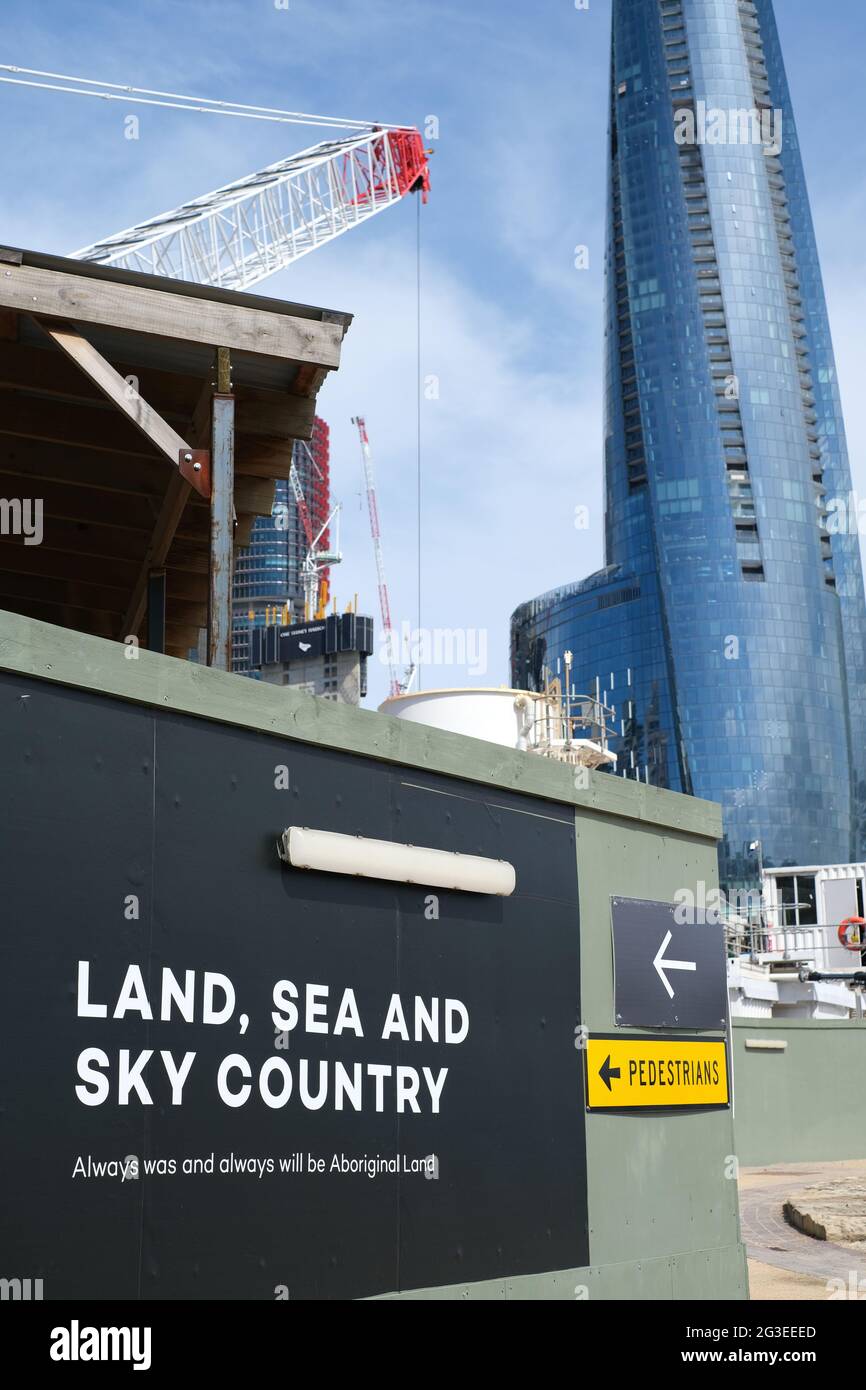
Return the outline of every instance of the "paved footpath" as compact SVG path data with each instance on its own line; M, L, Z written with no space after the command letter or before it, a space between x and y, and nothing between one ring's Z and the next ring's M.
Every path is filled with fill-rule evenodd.
M786 1222L783 1215L783 1203L790 1192L829 1180L844 1178L847 1172L862 1174L866 1164L857 1161L843 1164L827 1163L780 1165L771 1168L743 1170L740 1180L740 1205L742 1236L749 1258L765 1264L822 1280L841 1279L847 1287L854 1275L866 1294L866 1252L815 1239L800 1232Z

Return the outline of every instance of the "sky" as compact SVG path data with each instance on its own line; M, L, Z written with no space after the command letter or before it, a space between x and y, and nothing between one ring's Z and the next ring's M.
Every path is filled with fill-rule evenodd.
M333 493L343 504L342 561L331 580L341 607L358 593L360 609L378 617L376 579L353 415L365 415L374 456L386 568L395 628L426 633L420 681L424 689L508 683L508 617L520 602L592 572L603 563L602 436L602 334L606 119L610 0L577 9L573 0L451 0L173 0L40 0L5 0L0 12L0 61L64 74L248 103L419 126L437 118L429 203L411 197L263 283L259 292L354 314L340 366L320 390L319 411L331 427ZM0 85L0 243L48 252L68 253L326 138L316 130L142 107ZM866 288L862 267L866 180L860 135L866 115L866 8L860 0L775 0L827 288L856 491L866 497L866 392L862 390ZM418 482L418 275L422 382L435 377L437 394L420 404L420 506ZM371 662L369 705L387 695L388 671L379 657ZM125 139L125 116L139 117L139 139ZM588 508L589 526L575 527L576 508ZM587 247L587 267L575 265L577 247Z

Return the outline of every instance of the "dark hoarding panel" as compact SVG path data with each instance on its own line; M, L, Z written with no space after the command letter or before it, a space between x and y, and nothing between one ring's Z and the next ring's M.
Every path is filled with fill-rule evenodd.
M463 962L467 986L461 997L470 1013L471 1031L448 1077L449 1129L428 1109L400 1118L401 1148L437 1156L439 1178L401 1188L401 1273L405 1288L428 1286L431 1254L435 1250L440 1284L488 1278L492 1263L501 1271L532 1272L540 1258L551 1268L574 1267L555 1263L580 1245L581 1215L574 1174L583 1168L569 1108L579 1105L580 1065L573 1034L578 1021L576 910L573 897L575 852L573 819L559 809L549 808L550 819L537 818L517 798L490 797L479 816L480 801L440 781L421 787L414 776L399 787L399 816L431 846L509 859L518 865L518 894L509 899L479 899L467 894L439 894L439 922L426 922L418 909L404 913L401 934L401 983L405 994L448 995L457 958ZM432 1068L437 1048L410 1049Z
M76 972L79 958L117 963L141 958L147 947L144 924L127 919L124 904L129 895L145 895L153 877L154 738L152 714L131 705L64 696L36 682L0 677L0 875L4 923L0 939L0 1096L4 1132L0 1155L0 1245L6 1278L45 1277L45 1297L90 1296L136 1298L139 1289L141 1193L116 1181L80 1181L72 1177L79 1150L102 1159L141 1153L147 1118L140 1109L112 1106L111 1113L84 1110L75 1097L76 1058L89 1041L88 1028L76 1015ZM122 1030L122 1045L137 1050L145 1043L145 1027L129 1018Z
M157 736L161 771L157 794L155 918L171 963L187 953L229 976L250 1022L246 1035L217 1026L206 1030L202 1086L179 1113L167 1115L159 1145L188 1148L210 1135L206 1150L287 1161L300 1152L302 1172L231 1175L219 1188L194 1183L183 1223L177 1221L177 1195L168 1184L153 1184L150 1206L152 1224L146 1250L154 1260L154 1272L144 1280L150 1296L188 1298L198 1270L207 1266L213 1297L272 1297L271 1289L284 1285L292 1298L350 1297L396 1287L398 1214L396 1183L309 1169L340 1151L396 1156L396 1106L375 1112L375 1092L366 1084L362 1112L335 1110L333 1065L338 1061L354 1077L354 1063L393 1063L392 1050L370 1034L397 986L397 898L391 886L285 869L277 859L273 832L299 819L356 835L386 822L389 811L388 779L336 754L219 727L205 755L194 721L174 716L161 720ZM327 1023L332 1028L344 988L352 988L365 1035L306 1034L300 1021L281 1048L273 1019L272 986L283 978L294 983L302 1007L307 986L327 986ZM215 1102L211 1080L224 1056L232 1051L250 1060L253 1088L246 1103L233 1109ZM289 1065L293 1090L285 1107L269 1109L257 1087L261 1064L273 1057ZM318 1112L300 1104L300 1061L306 1062L310 1089L318 1088L320 1060L328 1063L329 1098ZM216 1196L240 1223L230 1262L224 1259L225 1232L212 1222ZM174 1047L182 1048L187 1025L178 1025ZM237 1088L246 1080L237 1072L230 1083Z
M8 1135L3 1167L2 1241L8 1277L44 1277L45 1297L340 1298L588 1264L584 1122L580 1057L573 1044L579 1004L577 889L573 821L557 805L212 723L4 675L0 680L0 736L3 748L2 868L6 923L2 941L3 1049L17 1061L0 1082ZM505 900L298 871L279 864L275 838L290 823L507 859L517 867L517 892Z

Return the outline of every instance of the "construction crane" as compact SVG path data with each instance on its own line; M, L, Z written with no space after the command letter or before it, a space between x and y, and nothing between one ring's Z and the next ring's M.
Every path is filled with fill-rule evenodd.
M290 470L289 481L301 519L307 541L308 547L312 547L313 543L312 523L295 464L293 459Z
M325 616L328 594L328 582L323 573L330 565L340 563L343 557L339 549L339 520L342 506L338 502L332 509L328 517L311 541L302 566L302 577L305 599L305 617L314 617L320 619ZM335 528L336 540L334 547L324 546L318 550L319 542L333 524Z
M327 606L329 586L327 576L324 572L331 564L340 563L342 559L338 540L335 547L323 546L320 550L316 548L334 518L339 519L339 503L334 507L328 519L314 537L311 518L296 467L293 460L290 471L289 480L307 541L307 550L302 567L302 576L304 591L305 619L323 617Z
M375 126L340 139L326 141L156 217L73 253L73 258L232 289L245 290L401 200L408 192L419 192L425 202L429 188L428 156L417 128ZM307 540L307 551L302 568L306 617L321 615L327 603L328 581L322 571L341 560L339 547L316 549L338 507L314 538L309 511L293 462L289 479ZM356 417L361 440L382 617L389 654L390 694L408 690L415 675L414 663L409 666L401 683L394 667L390 610L385 578L372 463L364 420Z
M321 143L174 209L72 253L71 258L235 290L247 289L401 200L408 192L419 191L425 200L429 184L427 155L417 129L373 128L363 133Z
M429 184L428 154L418 129L157 90L0 63L0 83L95 98L101 101L165 108L252 121L322 127L340 134L153 218L71 253L70 258L235 290L247 289L416 191L426 200Z
M117 234L71 253L73 259L235 290L247 289L401 200L409 192L419 192L425 203L430 186L428 156L419 131L413 127L376 125L139 88L2 64L0 82L119 101L257 120L354 129L349 135L327 140ZM337 504L316 536L293 462L288 475L309 546L302 568L306 611L318 614L322 607L320 579L327 595L327 579L321 572L342 559L338 549L315 549L340 510ZM360 433L382 617L389 649L390 694L408 689L414 675L414 662L400 683L393 661L391 620L383 562L372 463L364 419L354 418Z
M402 694L409 688L414 674L414 662L409 666L402 682L398 679L393 648L393 633L387 584L385 575L372 456L364 417L352 417L352 422L357 428L359 434L371 532L375 558L380 609L386 645L390 687L388 693L392 696Z

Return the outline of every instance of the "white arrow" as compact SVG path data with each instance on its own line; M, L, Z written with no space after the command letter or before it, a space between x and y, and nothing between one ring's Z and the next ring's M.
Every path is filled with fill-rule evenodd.
M310 643L299 642L299 647L302 652L309 651L311 647Z
M680 961L665 959L665 952L672 938L672 932L668 931L653 961L653 965L657 972L670 998L673 998L675 993L666 976L665 971L673 969L691 971L696 971L696 961Z

